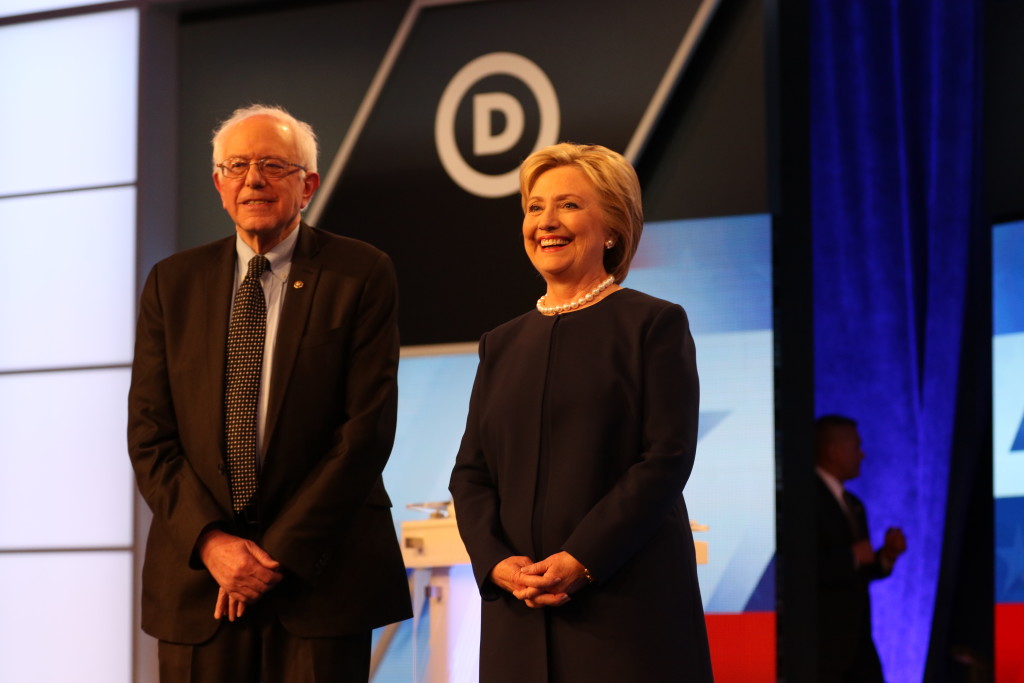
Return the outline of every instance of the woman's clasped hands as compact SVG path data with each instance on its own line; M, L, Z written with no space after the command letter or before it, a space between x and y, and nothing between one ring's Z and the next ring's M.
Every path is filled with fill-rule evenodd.
M512 556L497 564L491 571L490 578L494 584L510 593L531 608L554 607L562 606L570 600L570 596L589 582L586 568L571 555L564 551L560 551L539 562L534 562L527 556Z

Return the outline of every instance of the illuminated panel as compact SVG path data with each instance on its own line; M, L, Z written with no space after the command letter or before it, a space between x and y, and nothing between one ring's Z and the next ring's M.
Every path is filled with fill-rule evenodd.
M770 572L775 552L775 495L773 338L771 314L771 282L770 219L762 215L648 223L625 285L680 304L687 310L696 346L701 391L699 436L695 465L684 494L691 517L711 528L696 538L710 543L710 563L697 567L705 612L726 614L774 608L774 587L761 581Z
M132 557L130 551L111 553L50 553L0 554L0 586L4 587L0 623L0 682L41 681L85 683L129 683L131 679L131 609Z
M133 481L125 444L126 402L130 371L126 369L0 375L0 521L0 549L127 547L132 543Z
M57 0L5 0L2 8L0 8L0 18L5 17L10 17L30 13L89 6L96 3L92 0L86 1L65 0L61 1Z
M136 175L138 13L133 9L0 27L0 84L4 105L0 110L0 133L4 162L0 167L0 196L134 182Z
M5 259L0 274L0 289L8 294L0 299L0 315L6 334L0 336L0 371L131 363L134 320L135 188L106 189L0 200L0 229L7 253L21 256Z
M1024 651L1021 647L1021 633L1024 626L1024 384L1021 380L1024 375L1024 298L1024 221L994 226L992 240L993 262L993 472L995 507L995 681L1024 681Z
M32 372L19 371L124 364L130 361L135 282L135 199L138 71L138 11L133 9L0 26L0 88L5 106L0 109L0 233L10 255L0 272L0 319L5 333L0 341L0 552L0 565L0 634L0 681L61 681L112 683L132 681L133 484L125 449L127 369ZM4 0L0 16L80 6L84 3L31 0Z
M394 514L396 527L403 521L419 520L425 516L422 512L407 510L405 506L410 503L448 501L451 497L447 487L465 426L469 400L478 362L478 354L470 343L465 352L454 354L403 356L399 366L398 382L400 390L395 443L384 474L385 483L390 496L395 503Z

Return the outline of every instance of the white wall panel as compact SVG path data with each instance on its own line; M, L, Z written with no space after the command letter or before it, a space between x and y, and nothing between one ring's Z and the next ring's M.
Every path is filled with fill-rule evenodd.
M131 679L131 602L132 560L130 551L98 553L37 553L0 555L0 681L15 683L128 683Z
M3 0L3 4L0 8L0 17L10 17L30 13L86 6L97 3L90 0Z
M0 549L129 547L132 543L132 527L134 484L126 447L126 399L130 374L128 369L0 375ZM0 675L0 681L21 680Z
M18 256L5 259L0 272L0 316L6 333L0 336L0 371L62 367L121 364L131 362L135 307L135 188L114 188L0 200L0 235L7 254Z
M106 369L95 366L124 366L131 362L135 304L139 10L123 9L0 26L0 198L0 235L7 252L0 273L0 497L0 682L128 683L132 678L134 484L125 446L126 398L130 371L125 367ZM0 0L0 17L97 4L72 0Z
M5 162L0 166L0 196L60 189L135 182L136 173L138 64L138 10L124 10L0 27L0 89L3 105L0 109L0 148Z

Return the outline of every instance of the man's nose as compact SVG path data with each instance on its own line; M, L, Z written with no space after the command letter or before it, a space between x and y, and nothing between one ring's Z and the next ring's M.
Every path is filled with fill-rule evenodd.
M262 173L258 164L254 162L249 164L246 174L246 185L253 187L262 187L265 183L265 178Z

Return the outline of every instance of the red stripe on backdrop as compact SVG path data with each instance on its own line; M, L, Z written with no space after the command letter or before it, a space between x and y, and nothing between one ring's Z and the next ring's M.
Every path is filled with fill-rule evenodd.
M1024 603L995 603L995 680L1001 683L1024 683Z
M707 614L706 619L713 667L716 683L774 683L776 679L776 614L772 612L746 612L737 614Z

